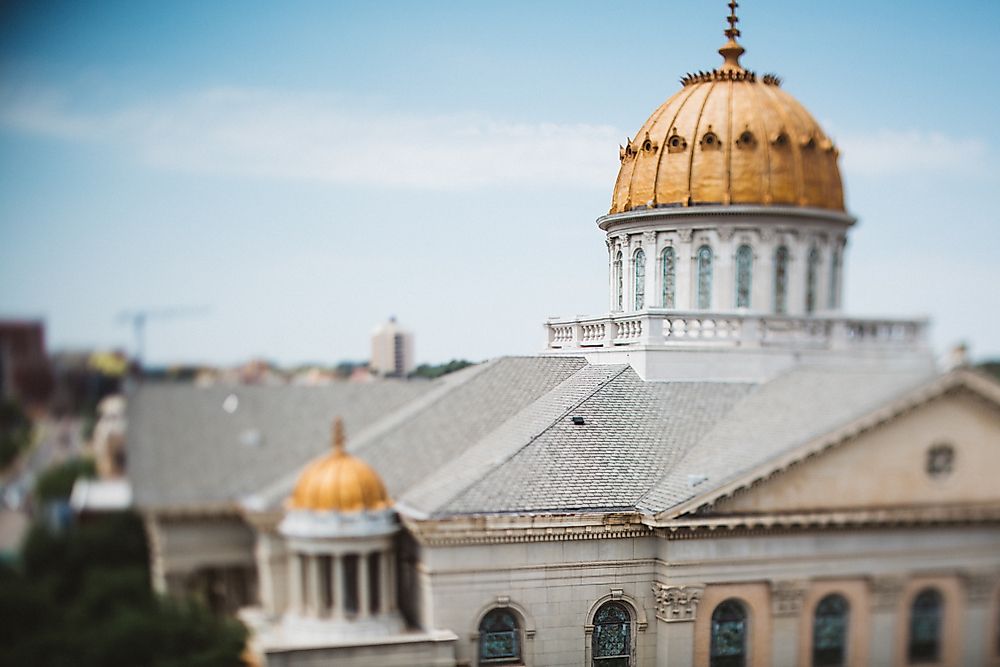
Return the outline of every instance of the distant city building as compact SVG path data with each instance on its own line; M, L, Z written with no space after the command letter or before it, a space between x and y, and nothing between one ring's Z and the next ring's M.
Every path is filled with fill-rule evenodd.
M372 336L372 351L370 365L371 372L380 375L388 376L405 377L415 368L414 357L414 338L412 333L401 328L393 316L386 323L376 328Z
M46 401L52 391L53 383L51 367L46 355L44 323L36 320L0 320L0 398L21 400L31 403L40 403Z

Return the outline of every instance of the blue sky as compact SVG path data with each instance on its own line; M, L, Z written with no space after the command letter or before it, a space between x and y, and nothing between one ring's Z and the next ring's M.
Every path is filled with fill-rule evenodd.
M604 242L593 220L608 209L619 145L677 86L684 72L716 67L727 8L721 0L658 2L6 2L0 14L0 316L44 316L52 348L131 345L130 331L115 316L128 308L208 305L203 315L149 323L147 361L231 363L258 355L287 363L367 357L370 329L391 313L415 331L421 361L534 353L542 346L541 322L548 316L602 312L607 302ZM740 9L747 67L777 73L840 145L849 208L861 221L852 233L847 262L846 309L854 314L931 315L938 349L965 339L977 358L1000 357L1000 226L994 201L1000 182L995 166L1000 140L1000 80L993 68L1000 3L747 0Z

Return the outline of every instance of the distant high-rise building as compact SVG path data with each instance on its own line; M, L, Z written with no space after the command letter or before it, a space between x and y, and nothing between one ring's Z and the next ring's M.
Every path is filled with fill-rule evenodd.
M375 329L372 336L372 350L370 364L371 371L376 374L390 376L405 376L414 369L414 338L412 333L401 328L393 316L388 321Z

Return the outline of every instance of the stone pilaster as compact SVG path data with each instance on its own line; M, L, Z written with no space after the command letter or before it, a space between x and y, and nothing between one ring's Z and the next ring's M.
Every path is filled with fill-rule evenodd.
M802 610L808 587L808 582L796 580L780 580L771 582L772 632L772 664L776 667L794 667L797 663L798 641L802 619Z
M893 652L899 603L907 580L901 576L878 576L870 579L871 621L871 643L869 651L869 663L875 665L893 665Z
M680 667L689 667L693 662L694 636L694 621L704 588L699 585L671 585L655 581L652 588L656 601L656 617L658 621L657 636L657 657L656 664Z
M966 598L966 606L963 624L964 637L962 658L964 663L970 665L989 664L991 656L987 651L996 647L996 637L986 629L996 626L992 620L992 610L1000 576L1000 572L989 570L964 571L960 576Z

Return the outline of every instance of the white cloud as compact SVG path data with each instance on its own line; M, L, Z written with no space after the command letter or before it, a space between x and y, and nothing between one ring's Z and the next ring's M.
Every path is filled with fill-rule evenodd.
M845 173L855 175L883 175L887 173L939 172L976 168L984 163L987 152L986 143L976 139L949 136L938 132L880 130L871 134L849 135L839 140Z
M575 185L606 187L617 171L617 146L621 131L604 125L544 123L514 123L471 114L425 116L367 111L338 96L227 88L176 97L154 105L147 104L98 113L80 111L64 96L49 92L8 96L0 102L0 124L19 131L71 140L100 142L131 152L143 162L159 168L264 178L316 181L347 185L375 185L439 189L473 188L488 185L550 186Z

